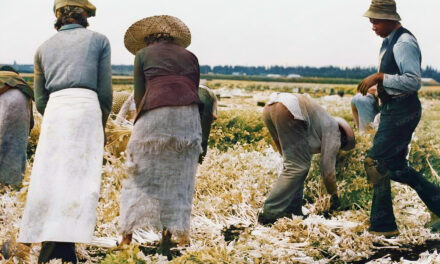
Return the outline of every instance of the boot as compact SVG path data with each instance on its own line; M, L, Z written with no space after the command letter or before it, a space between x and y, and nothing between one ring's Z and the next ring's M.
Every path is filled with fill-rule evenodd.
M369 233L377 236L385 236L387 238L392 238L398 236L400 233L397 229L392 231L387 231L383 232L377 231L373 231L369 229Z
M46 263L52 260L57 259L61 259L63 263L66 262L70 262L76 264L77 262L77 258L75 250L75 243L57 242L51 242L42 242L42 246L38 260L38 263Z
M383 235L387 237L394 236L399 234L397 227L393 210L391 190L391 186L389 176L381 179L378 183L373 186L374 192L372 205L370 217L370 225L371 225L369 229L370 233L378 235Z

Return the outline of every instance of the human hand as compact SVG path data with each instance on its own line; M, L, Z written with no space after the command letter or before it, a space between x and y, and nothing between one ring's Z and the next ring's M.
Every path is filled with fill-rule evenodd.
M367 77L358 85L357 89L361 94L365 96L370 88L374 87L373 86L378 84L378 82L383 80L383 73L376 73Z
M376 85L372 86L372 87L368 89L367 93L369 94L376 95L377 93L377 85Z

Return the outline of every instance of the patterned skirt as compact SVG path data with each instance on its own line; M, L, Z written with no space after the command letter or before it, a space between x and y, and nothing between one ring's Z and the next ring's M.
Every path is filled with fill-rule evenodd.
M128 176L123 185L119 224L122 234L132 233L136 228L148 228L159 232L165 228L171 231L174 240L181 242L189 242L190 219L194 190L195 178L199 155L201 151L201 132L200 117L197 105L190 106L162 107L144 113L136 122L127 149L128 160L127 165L127 172Z
M19 89L11 89L0 96L0 183L15 185L20 185L26 166L26 155L30 124L30 112L28 99Z

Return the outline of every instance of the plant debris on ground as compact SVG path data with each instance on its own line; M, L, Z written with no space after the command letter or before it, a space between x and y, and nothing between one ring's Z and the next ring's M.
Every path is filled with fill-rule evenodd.
M431 233L424 225L430 221L430 214L415 192L405 185L393 182L394 208L400 235L392 239L371 235L368 231L372 189L367 183L362 163L366 150L370 147L374 133L357 134L357 146L355 150L339 153L337 169L338 188L341 200L341 211L328 213L330 198L321 182L319 170L319 155L315 155L305 186L304 205L303 210L309 214L306 219L296 217L279 219L271 228L257 223L257 214L282 169L282 158L273 148L267 131L261 119L262 108L257 103L268 99L271 89L255 91L251 88L238 90L232 82L232 87L218 87L215 91L220 98L219 118L213 126L208 154L198 170L194 198L191 227L191 245L186 248L174 248L168 256L159 255L154 244L160 236L147 230L140 230L134 234L134 244L119 251L110 250L121 238L118 232L118 223L120 192L126 174L124 167L124 151L131 132L132 124L128 122L123 124L111 120L107 128L107 142L96 228L94 245L78 245L77 254L83 263L327 263L410 263L414 261L426 263L440 263L439 235ZM0 255L0 263L20 263L25 259L31 263L36 263L40 245L34 244L27 250L15 250L19 246L16 242L32 167L33 157L38 140L41 118L39 117L31 134L29 150L30 156L22 189L0 186L0 244L7 246L12 254L7 261L4 255ZM410 163L430 180L439 182L440 162L440 104L437 100L423 99L423 117L411 144ZM333 115L341 116L352 122L349 96L332 95L315 99Z

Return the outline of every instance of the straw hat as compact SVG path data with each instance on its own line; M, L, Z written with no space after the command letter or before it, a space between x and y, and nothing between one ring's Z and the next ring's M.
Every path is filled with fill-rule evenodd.
M355 136L354 132L346 120L340 117L334 117L334 118L338 123L340 130L345 133L345 134L347 138L347 143L341 149L346 151L350 150L354 148L356 144Z
M124 39L125 47L133 54L137 54L135 53L146 46L145 38L150 35L155 34L163 33L168 34L173 38L175 43L186 48L190 45L191 41L191 35L190 31L186 25L179 19L175 17L166 15L162 15L158 16L154 16L145 18L136 22L127 29Z
M89 17L92 17L96 15L96 7L91 3L87 0L55 0L54 3L54 10L53 10L56 16L56 11L61 8L67 6L75 6L80 7L86 10L88 14Z
M393 0L372 0L372 2L369 9L364 15L366 17L376 19L383 19L387 20L400 21L401 19L400 15L397 13L396 2Z

